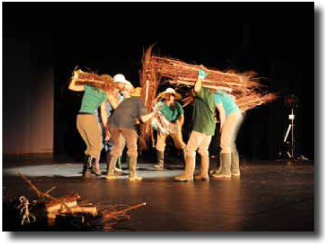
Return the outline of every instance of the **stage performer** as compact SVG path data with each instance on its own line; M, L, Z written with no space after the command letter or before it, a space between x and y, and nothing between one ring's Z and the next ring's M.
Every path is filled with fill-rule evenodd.
M220 156L220 162L221 166L219 171L214 173L212 176L216 178L228 178L232 176L240 176L239 161L239 155L235 143L238 132L243 120L243 116L235 101L232 96L221 90L217 90L214 95L214 98L219 115L220 121L220 133L221 131L220 144L221 149Z
M125 99L130 97L130 92L132 92L134 88L131 82L128 81L123 74L116 74L114 77L114 81L117 86L116 88L111 91L106 93L107 95L106 109L108 117L109 118L120 103ZM96 115L98 119L100 126L102 130L104 148L106 156L106 162L108 159L108 157L112 147L113 143L112 139L111 137L110 139L108 135L106 135L105 128L102 128L102 126L101 119L99 115L98 110L96 110ZM115 169L118 173L122 174L121 158L120 156L117 162L117 166Z
M184 123L184 111L180 103L175 100L181 99L181 95L172 88L168 88L157 97L165 99L157 103L158 106L162 106L160 112L169 122L170 128L170 132L169 134L162 132L158 131L157 136L156 151L157 149L157 163L154 167L157 169L162 170L164 167L164 155L167 137L170 136L173 140L176 148L183 150L184 160L186 153L185 151L186 145L183 140L182 133L182 127Z
M106 93L104 90L87 85L76 85L74 80L72 80L69 86L70 90L79 92L84 91L81 107L77 116L77 129L81 136L87 147L85 151L86 159L84 164L82 173L84 177L93 174L97 176L101 176L101 172L99 164L100 154L102 147L102 138L101 131L99 126L95 115L95 111L100 107L101 116L101 120L104 128L106 128L107 119L106 104L107 98Z
M117 177L114 171L118 157L120 157L123 149L123 144L126 140L128 162L129 160L129 180L142 180L142 177L138 176L136 170L138 153L137 150L137 141L138 137L135 126L135 121L139 119L143 123L147 122L154 114L155 111L148 114L145 106L141 98L141 87L137 87L131 94L131 98L125 99L117 108L112 116L110 120L109 125L111 132L111 136L113 140L113 147L111 152L109 158L107 165L107 172L106 179L116 179Z
M198 78L194 86L195 99L194 103L193 116L193 128L188 142L186 146L186 157L185 174L175 177L175 180L180 181L193 181L193 176L195 168L195 162L196 152L197 148L201 158L201 167L200 174L194 178L197 180L209 180L209 176L208 172L209 168L209 151L208 151L212 136L215 130L215 110L216 106L214 100L214 91L208 88L202 87L202 82L207 75L202 69L199 72Z

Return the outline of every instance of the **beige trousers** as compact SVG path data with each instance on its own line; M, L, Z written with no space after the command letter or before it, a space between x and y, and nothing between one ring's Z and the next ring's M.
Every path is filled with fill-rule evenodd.
M186 152L187 156L190 156L195 158L196 154L196 150L198 149L198 153L203 157L205 156L209 156L209 151L208 151L212 136L211 135L207 135L196 131L192 131L188 142L186 146Z
M184 149L186 146L186 145L183 140L180 124L179 126L178 122L176 123L171 123L170 126L170 134L162 133L158 132L157 134L157 138L156 149L163 152L165 151L166 144L166 140L169 135L173 140L176 148L180 149Z
M96 118L95 115L89 114L79 114L77 117L77 129L81 136L87 147L85 151L85 154L93 157L97 159L99 159L101 150L102 150L102 135Z
M119 157L121 156L126 142L127 149L127 155L130 157L136 157L138 156L137 147L137 142L138 136L136 131L132 129L124 128L114 128L112 129L111 130L111 135L113 142L113 147L111 153L112 156Z
M221 151L220 153L228 153L237 152L236 144L235 143L238 132L243 120L243 116L242 116L241 112L233 112L228 115L225 120L221 133L220 143Z

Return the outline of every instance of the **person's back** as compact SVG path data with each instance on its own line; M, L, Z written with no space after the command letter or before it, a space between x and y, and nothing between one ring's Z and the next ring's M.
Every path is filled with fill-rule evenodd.
M110 124L109 124L111 128L123 128L134 129L134 120L138 118L147 113L146 109L140 97L132 97L124 100L117 108L112 115L110 120Z

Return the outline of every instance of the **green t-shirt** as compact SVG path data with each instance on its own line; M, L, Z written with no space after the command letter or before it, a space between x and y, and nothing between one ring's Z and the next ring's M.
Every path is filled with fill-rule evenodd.
M214 100L214 93L212 92L207 88L203 87L197 94L196 92L193 114L193 131L195 131L208 135L214 135L215 129L215 122L214 115L216 106Z
M230 113L235 112L240 112L240 110L236 104L233 98L228 94L224 92L219 93L217 92L214 93L214 98L215 104L222 104L224 108L227 117Z
M173 123L175 123L178 119L181 114L184 114L184 111L180 103L176 102L175 103L175 107L172 108L165 104L160 110L160 111L164 116L167 120ZM161 102L157 105L163 104L163 102Z
M84 113L89 113L94 114L95 112L95 110L97 110L102 102L106 102L107 101L107 97L105 92L102 90L97 88L91 87L93 86L84 85L85 90L84 93L82 100L81 108L80 108L79 112Z

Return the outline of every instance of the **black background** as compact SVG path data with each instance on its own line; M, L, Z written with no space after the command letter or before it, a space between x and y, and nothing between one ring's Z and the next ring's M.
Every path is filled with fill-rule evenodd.
M68 82L73 70L77 66L112 75L122 73L136 86L139 81L139 73L143 51L150 45L156 42L154 52L166 56L223 70L232 69L239 71L255 70L262 78L262 82L268 86L270 92L279 92L281 96L278 100L268 105L257 108L248 112L237 141L239 151L245 158L260 159L274 159L288 125L289 110L284 105L283 96L293 94L299 98L299 106L296 112L296 137L301 153L311 159L314 159L314 3L309 3L3 3L3 35L21 39L30 39L32 53L38 57L38 65L53 65L55 80L54 148L56 153L77 156L82 152L83 143L75 127L76 115L80 106L81 95L67 90ZM44 35L51 37L53 48L53 56L47 56L41 51L43 46L49 46L41 40ZM9 106L5 99L4 106Z

